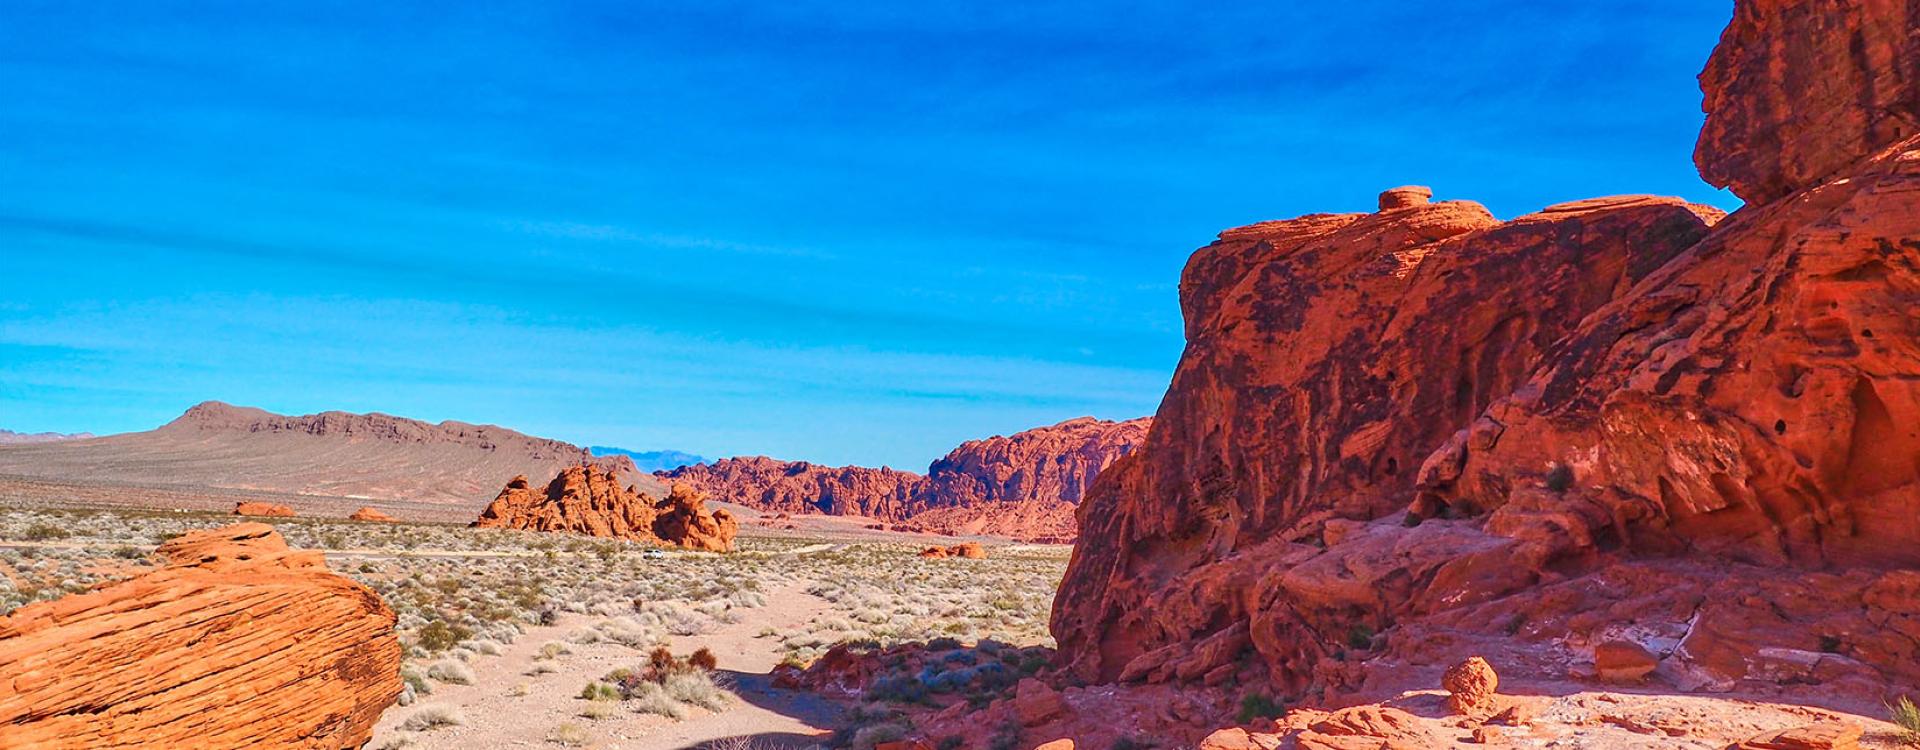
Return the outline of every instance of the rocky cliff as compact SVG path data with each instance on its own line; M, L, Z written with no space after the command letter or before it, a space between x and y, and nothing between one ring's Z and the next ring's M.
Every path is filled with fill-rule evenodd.
M1101 471L1136 448L1145 437L1150 419L1113 422L1084 417L1010 435L968 441L932 464L927 476L888 468L828 467L802 462L784 462L764 457L733 458L657 473L663 480L693 484L716 498L773 513L815 513L863 516L935 532L996 535L1039 540L1067 540L1073 537L1072 509Z
M621 482L621 475L597 466L583 465L564 469L542 488L535 488L525 476L515 477L469 526L480 528L508 528L550 532L563 532L640 541L653 541L709 551L730 551L739 525L725 509L708 511L701 496L689 486L676 485L667 499L658 499Z
M0 620L0 700L0 744L9 747L261 747L358 748L369 740L374 722L400 692L400 646L394 634L395 615L372 591L328 571L319 552L292 551L272 528L257 522L185 534L158 548L168 565L131 579L48 602L26 606Z
M1062 664L1088 680L1264 684L1288 695L1338 696L1433 684L1447 660L1482 652L1520 680L1590 671L1597 644L1627 639L1660 661L1652 679L1684 689L1818 684L1834 694L1876 695L1920 681L1920 608L1913 605L1920 545L1920 428L1920 327L1911 315L1920 287L1920 165L1910 13L1893 4L1743 1L1702 79L1709 115L1697 154L1703 175L1753 201L1731 217L1674 199L1630 197L1581 201L1502 223L1471 202L1425 203L1422 190L1389 190L1375 214L1315 215L1230 230L1192 257L1180 284L1188 345L1143 449L1102 474L1079 511L1081 537L1052 616Z

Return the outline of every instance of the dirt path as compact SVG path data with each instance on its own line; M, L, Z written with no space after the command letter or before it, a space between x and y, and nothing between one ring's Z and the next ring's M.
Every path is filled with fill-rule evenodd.
M683 655L703 646L718 656L719 670L740 699L718 713L691 707L689 717L679 722L625 708L611 719L595 720L579 716L588 703L578 697L583 686L616 668L644 663L645 654L615 643L568 644L573 653L544 662L534 659L542 643L564 640L567 633L597 618L570 616L555 626L532 628L497 657L476 656L469 664L477 676L473 685L434 684L434 692L409 707L392 706L381 718L369 747L380 748L405 740L409 748L558 747L547 742L555 728L566 722L579 726L590 738L586 747L628 750L677 750L724 738L753 737L756 748L803 748L817 743L838 709L812 695L771 688L768 673L781 659L777 639L755 637L766 628L794 628L831 607L826 601L806 593L804 581L770 590L765 607L743 610L741 620L699 635L673 637L672 650ZM401 724L430 703L455 707L465 716L466 725L419 732L399 729ZM540 663L554 667L551 674L528 675Z

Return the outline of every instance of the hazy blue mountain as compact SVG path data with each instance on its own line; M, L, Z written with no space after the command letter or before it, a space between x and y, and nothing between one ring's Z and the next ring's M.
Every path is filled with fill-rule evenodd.
M647 473L677 468L683 466L704 463L708 460L701 456L676 450L634 451L621 448L605 446L589 446L588 450L596 456L623 455L630 457L640 470Z

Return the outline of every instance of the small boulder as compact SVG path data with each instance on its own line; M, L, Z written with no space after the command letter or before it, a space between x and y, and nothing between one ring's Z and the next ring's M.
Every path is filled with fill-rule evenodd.
M277 517L295 517L295 513L290 507L278 504L254 501L236 503L233 514L240 516Z
M1431 188L1423 186L1401 186L1380 193L1378 206L1380 211L1385 211L1416 206L1425 205L1430 202L1433 192Z
M1488 715L1498 710L1496 698L1498 682L1497 674L1488 662L1476 655L1448 669L1443 676L1442 686L1449 694L1446 705L1456 713L1472 716Z
M1035 747L1034 750L1075 750L1076 745L1073 739L1062 738L1046 742Z
M1859 725L1840 721L1824 721L1782 730L1763 733L1747 740L1729 746L1728 750L1857 750L1863 730Z
M1659 658L1637 643L1625 640L1610 640L1597 645L1594 650L1595 675L1603 682L1618 684L1636 684L1642 682L1659 664Z
M362 507L349 516L350 520L360 521L391 522L395 520L393 517L373 507Z
M1016 715L1023 726L1036 726L1047 722L1065 713L1067 708L1059 692L1044 683L1032 678L1027 678L1020 681L1016 687L1013 707Z

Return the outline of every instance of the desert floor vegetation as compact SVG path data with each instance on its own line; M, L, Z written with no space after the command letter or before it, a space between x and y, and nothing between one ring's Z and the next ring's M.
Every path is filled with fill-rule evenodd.
M768 747L800 746L757 740L755 736L814 736L821 745L867 746L893 733L886 720L863 722L864 735L830 733L846 726L840 708L776 694L765 675L780 663L804 665L840 643L877 647L913 642L984 644L995 655L1052 643L1045 630L1049 604L1065 568L1065 547L997 546L986 560L919 558L920 541L879 538L858 542L744 534L731 555L664 550L640 543L510 530L480 530L452 524L355 522L339 519L293 518L270 520L294 547L326 550L331 569L373 588L394 610L403 651L403 694L376 731L375 747L569 746L680 747L728 741ZM153 546L188 530L224 526L239 519L220 513L0 506L0 613L137 573L149 565Z

